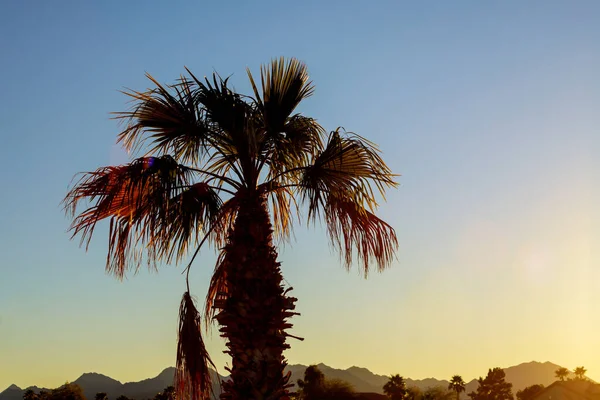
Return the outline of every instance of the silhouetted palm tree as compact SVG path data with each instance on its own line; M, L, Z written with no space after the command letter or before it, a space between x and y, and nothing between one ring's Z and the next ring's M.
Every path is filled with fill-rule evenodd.
M391 376L388 381L383 387L384 393L392 400L403 400L407 393L406 385L403 377L398 374Z
M582 366L575 368L574 371L573 371L576 377L576 379L584 380L585 379L585 375L587 371L583 366Z
M448 390L452 390L452 391L456 392L456 396L457 400L461 399L460 398L460 393L465 391L465 383L463 379L460 375L454 375L450 381L448 386Z
M143 156L126 165L102 168L83 175L65 198L65 204L73 217L72 235L81 235L82 243L88 244L97 222L103 219L110 219L107 270L122 278L128 268L138 269L143 260L153 267L160 261L181 261L194 246L192 261L205 241L221 249L206 299L205 319L215 318L220 325L232 363L229 380L223 384L223 399L284 398L289 377L283 373L286 363L282 353L288 347L286 330L292 326L286 319L294 315L295 300L284 287L273 238L289 239L294 217L305 206L308 224L320 220L325 223L332 244L342 252L346 267L351 267L357 254L365 276L374 262L380 271L392 262L397 244L394 229L374 214L377 207L375 195L395 186L394 176L381 158L375 145L360 136L337 129L329 134L313 119L294 112L299 103L314 92L305 65L294 59L287 61L280 59L261 69L261 91L248 72L254 96L243 96L230 88L226 80L213 73L213 79L201 81L191 73L174 85L165 87L148 75L155 88L143 92L127 91L134 102L133 110L116 114L128 123L117 139L130 151L145 151ZM188 284L181 303L177 357L176 390L180 396L196 400L210 394L209 359L200 332L200 315L192 299ZM92 201L88 208L77 214L80 200Z
M560 367L555 371L555 375L560 381L564 381L569 374L569 370L568 369L564 367Z

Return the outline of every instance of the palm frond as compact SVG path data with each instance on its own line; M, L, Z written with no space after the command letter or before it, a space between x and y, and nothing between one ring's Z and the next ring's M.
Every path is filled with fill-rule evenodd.
M347 268L351 267L354 255L356 251L363 271L367 275L373 259L377 265L379 271L390 265L394 258L398 243L394 229L374 214L350 199L341 198L331 195L327 199L324 213L329 237L333 246L339 251L345 262Z
M261 70L261 80L262 92L260 92L249 69L247 73L254 92L256 106L262 134L260 138L260 154L261 162L259 169L265 164L269 165L271 176L285 170L296 166L300 163L306 165L309 157L321 144L321 137L325 132L314 119L297 114L292 114L301 101L312 95L314 87L309 80L308 72L306 66L298 60L293 58L286 61L283 57L271 61L270 65L262 65Z
M157 227L156 234L153 238L155 243L148 243L159 251L158 257L169 262L174 258L180 260L186 255L190 244L199 242L201 232L207 234L210 229L220 223L221 208L223 203L219 195L214 189L204 182L199 182L192 185L173 199L168 208L166 217L162 222L166 225Z
M297 114L287 121L280 132L271 135L269 142L263 146L263 153L261 156L265 164L269 166L269 173L268 178L272 178L283 172L299 166L304 166L309 164L311 160L323 146L323 138L326 132L314 119Z
M210 124L218 133L211 142L212 147L218 152L219 156L216 163L212 163L211 168L220 171L233 169L241 180L246 180L253 171L252 162L257 153L257 145L256 130L252 129L255 113L252 106L243 99L245 98L228 87L228 78L222 79L217 73L213 74L212 82L205 78L203 82L187 70L194 82L193 96L196 103L202 107ZM235 161L239 162L239 168L235 167Z
M264 122L264 126L274 133L281 132L286 122L301 101L312 95L314 87L308 79L308 72L305 64L294 58L286 60L282 57L277 60L272 60L270 64L261 66L261 75L262 93L259 93L252 75L248 69L247 72L255 94L255 99L261 109Z
M175 389L177 399L186 400L203 400L211 398L212 387L210 371L209 365L216 369L208 354L202 338L201 329L201 317L189 292L185 292L180 305L176 369L175 378Z
M202 230L214 223L221 206L220 197L212 188L203 183L191 184L193 170L179 164L169 156L161 157L144 157L122 166L101 168L94 172L84 174L64 199L65 209L74 217L71 229L73 236L81 235L81 244L88 245L98 221L110 218L109 247L107 258L107 270L122 279L128 267L139 268L145 252L149 266L155 266L156 261L163 259L169 263L174 254L178 260L184 255L190 243L197 240ZM92 204L79 214L75 216L79 204L83 199Z
M205 301L204 313L206 326L208 327L216 315L218 309L222 309L224 307L224 303L230 295L230 292L227 283L227 275L224 261L226 253L223 251L219 254L209 286Z
M290 188L282 188L280 187L272 190L268 193L268 205L273 222L274 238L278 240L285 240L289 238L293 231L293 223L292 218L294 213L299 216L299 209L294 194Z
M355 134L347 134L343 137L339 129L330 134L328 142L324 149L314 158L312 165L302 169L302 176L299 184L303 196L303 200L308 202L310 220L316 218L325 205L326 198L331 194L339 198L350 197L356 202L372 211L377 207L373 185L377 189L380 195L384 197L386 188L398 186L392 173L381 157L379 149L371 142Z
M197 165L206 149L207 139L214 135L213 128L207 123L203 110L197 106L192 91L192 83L182 78L179 84L166 87L157 82L151 75L147 74L148 79L156 86L143 92L128 90L123 93L130 97L134 104L130 111L114 113L116 119L126 121L126 127L118 136L118 142L122 143L127 150L134 152L139 151L148 140L151 147L147 154L171 154L178 160L191 163Z
M384 197L386 188L395 187L394 175L381 158L379 150L374 144L355 134L342 135L339 129L332 132L326 145L308 167L291 169L289 174L281 174L280 179L290 183L275 187L295 187L308 209L308 221L320 219L326 223L331 243L341 253L347 268L351 266L354 253L357 253L363 269L366 275L374 259L380 271L392 262L397 246L397 239L393 228L373 214L377 207L376 192Z

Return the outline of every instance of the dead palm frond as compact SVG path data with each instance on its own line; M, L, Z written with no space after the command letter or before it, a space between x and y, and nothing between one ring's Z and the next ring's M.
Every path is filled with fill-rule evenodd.
M177 358L175 380L175 388L177 399L184 400L204 400L210 398L212 390L212 384L210 378L210 366L216 369L207 352L201 334L201 317L195 306L194 302L189 292L185 292L181 301L179 317L180 318L178 335Z

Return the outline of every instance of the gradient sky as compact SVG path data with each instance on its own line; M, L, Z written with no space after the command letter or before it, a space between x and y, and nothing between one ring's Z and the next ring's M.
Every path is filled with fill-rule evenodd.
M600 1L474 1L408 1L242 2L209 6L133 1L7 1L0 3L0 136L0 391L9 384L55 386L93 370L123 381L141 380L174 364L178 305L185 286L180 267L166 266L157 274L143 271L121 283L104 273L107 227L101 226L87 254L66 232L69 222L59 206L74 173L127 160L115 143L118 126L108 114L128 107L120 88L146 89L145 71L166 83L172 83L187 66L201 77L216 70L230 78L239 91L248 91L245 67L255 70L275 56L296 56L307 63L317 91L300 109L331 129L341 125L379 143L391 168L402 175L400 188L392 192L379 213L397 229L401 246L397 264L365 281L356 270L345 272L320 229L296 229L296 242L281 250L284 274L299 299L293 334L306 338L286 353L291 363L323 363L343 369L357 364L382 374L398 373L413 378L462 376L467 380L486 374L488 367L505 367L532 360L551 361L570 368L583 364L592 378L600 381L600 132ZM191 273L194 294L203 299L216 257L205 250ZM224 366L223 343L215 330L207 343L217 365Z

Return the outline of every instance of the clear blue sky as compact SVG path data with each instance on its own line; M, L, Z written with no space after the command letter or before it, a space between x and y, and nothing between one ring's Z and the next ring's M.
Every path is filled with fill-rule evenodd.
M228 74L239 91L248 91L245 67L255 70L273 57L294 55L307 63L317 91L301 108L329 129L342 125L379 143L391 168L402 175L400 188L390 194L380 213L397 229L400 241L399 262L383 274L363 280L355 269L347 274L329 250L322 231L297 229L297 242L281 251L285 276L299 299L294 334L307 338L287 353L291 364L323 362L335 367L363 366L379 373L399 373L413 378L463 376L466 380L486 373L487 368L534 360L555 362L570 368L584 364L592 378L600 379L600 290L600 133L600 3L596 1L419 1L234 2L220 6L150 2L6 1L0 5L1 94L0 103L0 391L9 384L54 386L92 370L125 381L147 378L174 364L177 309L185 285L178 268L169 265L156 274L144 271L121 283L104 274L107 227L101 226L87 254L68 238L68 223L59 206L74 173L126 160L114 143L118 127L108 114L128 107L118 88L146 89L145 71L170 84L188 67L199 75ZM215 255L205 251L192 272L194 293L203 300ZM208 344L218 366L226 363L216 330Z

